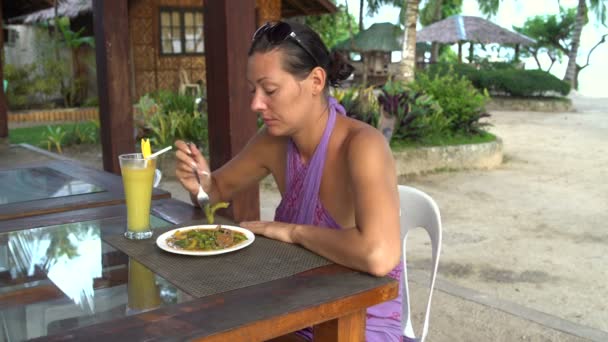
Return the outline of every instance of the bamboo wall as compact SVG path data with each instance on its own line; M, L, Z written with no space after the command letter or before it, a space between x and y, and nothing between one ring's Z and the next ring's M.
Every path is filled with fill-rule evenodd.
M134 91L133 93L135 102L144 94L162 89L177 91L179 86L179 69L182 68L187 71L190 81L206 80L205 69L205 60L204 55L194 56L161 56L159 44L159 7L191 7L198 8L202 7L202 0L129 0L129 25L131 44L131 49Z
M203 0L129 0L129 25L133 77L132 82L133 86L132 93L135 102L144 94L162 89L177 91L179 86L179 69L183 68L188 72L189 80L193 83L200 79L206 84L205 56L182 56L176 57L160 55L159 38L159 7L191 7L198 8L202 7ZM258 25L270 21L281 20L281 0L256 0Z

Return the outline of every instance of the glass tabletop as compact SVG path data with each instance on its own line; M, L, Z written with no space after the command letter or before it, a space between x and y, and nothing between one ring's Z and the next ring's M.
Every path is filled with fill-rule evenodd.
M181 291L133 259L101 241L101 234L124 231L124 217L106 219L50 226L0 234L0 340L18 341L43 336L122 317L168 305L191 300L191 296ZM169 223L153 216L150 221L153 228L168 227Z
M0 205L4 204L30 201L43 199L101 192L105 191L103 188L72 177L56 170L46 167L37 167L33 168L24 168L0 171L0 189L2 189L0 196Z

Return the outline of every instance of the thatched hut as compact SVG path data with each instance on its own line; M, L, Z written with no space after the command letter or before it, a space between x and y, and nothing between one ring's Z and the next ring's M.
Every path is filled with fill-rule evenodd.
M351 38L345 40L337 44L334 49L340 51L357 53L361 55L361 61L351 61L355 69L355 78L364 84L383 84L389 76L398 72L398 64L391 62L391 55L393 51L402 51L403 44L403 31L399 26L388 22L372 24L369 28L358 33ZM416 48L417 60L423 60L425 49L428 50L425 43L419 43Z
M462 60L462 44L466 42L470 42L469 60L471 60L473 55L473 44L477 43L484 44L492 43L505 44L511 44L515 45L515 59L518 60L519 46L534 44L535 40L522 34L508 30L502 27L482 18L471 16L455 15L432 24L418 31L416 35L417 42L435 42L445 44L458 44L458 56L460 63Z

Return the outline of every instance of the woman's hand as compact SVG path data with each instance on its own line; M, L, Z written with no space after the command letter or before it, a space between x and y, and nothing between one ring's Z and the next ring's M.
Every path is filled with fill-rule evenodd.
M276 240L288 243L297 243L294 239L294 232L296 228L296 225L282 222L254 221L246 221L239 224L241 227L251 230L254 234L261 235Z
M208 164L206 160L198 149L194 144L188 144L178 139L175 143L175 147L177 148L176 157L176 176L184 188L194 196L198 193L198 189L199 185L194 173L194 167L198 172L204 190L209 193L211 185L211 178ZM205 172L209 174L204 175Z

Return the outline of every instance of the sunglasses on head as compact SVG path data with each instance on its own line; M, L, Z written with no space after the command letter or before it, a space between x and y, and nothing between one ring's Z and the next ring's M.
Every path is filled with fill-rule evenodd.
M268 22L256 30L251 41L255 41L259 39L263 36L266 36L268 40L271 44L277 44L283 41L291 38L296 44L312 57L318 67L320 63L314 55L303 43L297 36L288 23L279 21L280 22Z

